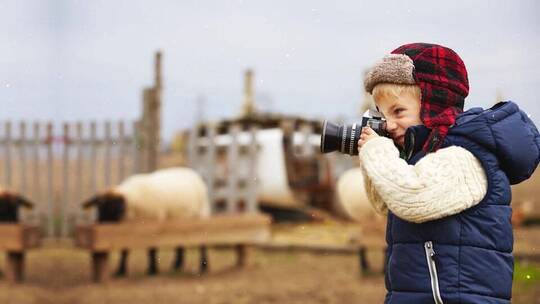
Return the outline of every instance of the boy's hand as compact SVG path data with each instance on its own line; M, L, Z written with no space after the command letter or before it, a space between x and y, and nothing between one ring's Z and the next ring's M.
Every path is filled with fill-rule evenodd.
M369 127L363 127L362 130L359 141L358 142L358 150L360 150L363 145L371 139L379 137L379 136L374 130Z

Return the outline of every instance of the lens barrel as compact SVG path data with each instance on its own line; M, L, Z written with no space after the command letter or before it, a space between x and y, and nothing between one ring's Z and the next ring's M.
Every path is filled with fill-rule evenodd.
M357 143L359 139L361 131L361 127L359 124L347 125L342 126L334 124L325 120L323 124L320 149L322 153L327 153L335 151L350 155L358 155L358 150Z
M363 127L368 126L381 136L388 136L386 129L386 122L379 118L373 118L363 117L361 125L356 123L349 125L338 125L325 120L323 124L320 149L322 153L327 153L335 151L350 155L358 155L358 148L357 144Z

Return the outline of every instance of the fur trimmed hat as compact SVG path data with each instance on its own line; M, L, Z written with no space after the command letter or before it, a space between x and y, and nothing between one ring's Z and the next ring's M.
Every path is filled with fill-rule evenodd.
M413 43L400 46L376 64L366 75L364 82L365 90L371 94L375 86L380 83L409 84L417 84L421 90L421 102L420 117L425 126L429 128L431 132L423 147L423 151L430 152L435 151L440 147L450 128L455 122L456 116L463 111L464 101L469 91L469 86L466 68L460 57L452 50L446 47L434 44L420 43Z

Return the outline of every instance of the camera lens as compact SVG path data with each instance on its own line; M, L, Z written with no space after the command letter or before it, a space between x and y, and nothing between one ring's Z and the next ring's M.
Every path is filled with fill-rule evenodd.
M356 123L350 126L344 125L343 126L334 124L325 120L323 124L321 139L321 153L327 153L335 151L350 155L354 155L358 154L358 150L357 143L359 139L361 131L361 127Z

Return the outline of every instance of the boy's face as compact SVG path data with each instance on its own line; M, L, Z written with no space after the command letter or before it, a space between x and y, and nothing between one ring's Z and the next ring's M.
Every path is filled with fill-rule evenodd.
M404 146L404 138L406 130L411 126L423 124L420 118L420 99L410 92L404 92L397 97L398 98L388 96L382 97L375 101L376 104L379 110L385 117L387 125L387 131L396 144L402 147Z

